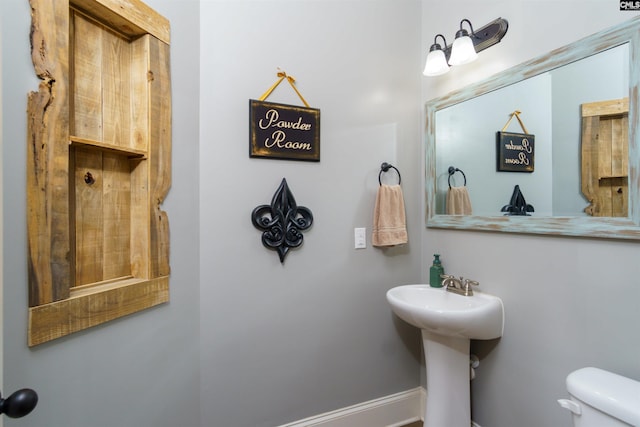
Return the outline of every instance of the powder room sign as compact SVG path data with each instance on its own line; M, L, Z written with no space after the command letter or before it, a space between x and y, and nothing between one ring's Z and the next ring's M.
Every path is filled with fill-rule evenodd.
M250 100L250 157L262 157L280 159L308 161L320 161L320 113L319 109L272 103L258 100Z
M534 149L535 137L533 134L529 134L522 121L519 116L520 111L517 110L510 114L510 118L501 131L498 131L496 139L497 143L497 171L518 172L534 172L534 167L535 153ZM513 133L505 131L514 116L515 116L523 129L524 133Z
M260 157L281 159L311 161L320 161L320 109L311 108L296 87L294 78L279 68L277 75L278 79L258 100L250 100L250 157ZM306 107L265 102L266 99L281 82L286 79Z
M523 172L534 172L534 135L518 133L498 132L497 141L498 149L498 171Z

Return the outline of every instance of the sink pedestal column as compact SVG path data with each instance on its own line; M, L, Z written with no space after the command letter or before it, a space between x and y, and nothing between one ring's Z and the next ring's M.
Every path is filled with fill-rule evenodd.
M469 427L471 423L470 406L470 369L469 365L470 339L439 335L423 329L422 334L425 357L427 394L424 427Z

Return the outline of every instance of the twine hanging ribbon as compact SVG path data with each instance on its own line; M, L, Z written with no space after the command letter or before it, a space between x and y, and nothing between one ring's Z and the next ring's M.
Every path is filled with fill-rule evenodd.
M258 100L263 102L283 80L286 79L299 97L303 103L308 109L310 106L298 90L295 85L295 79L291 76L286 74L284 70L277 69L279 70L277 74L279 78Z
M515 116L523 130L525 134L529 134L529 133L519 115L522 113L518 110L516 110L510 114L510 118L502 129L501 132L505 132L507 128L511 122L514 116Z

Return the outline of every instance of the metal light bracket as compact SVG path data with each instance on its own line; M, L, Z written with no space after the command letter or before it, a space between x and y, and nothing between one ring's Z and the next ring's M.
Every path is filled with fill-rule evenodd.
M481 28L474 31L470 35L470 37L473 42L476 52L478 53L500 42L508 30L508 21L502 18L497 18ZM444 53L448 61L451 54L452 44L444 47L443 48Z

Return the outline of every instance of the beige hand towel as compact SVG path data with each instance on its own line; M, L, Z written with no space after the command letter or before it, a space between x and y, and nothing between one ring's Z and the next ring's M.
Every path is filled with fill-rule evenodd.
M450 188L447 194L446 207L446 213L449 215L472 215L472 209L469 195L466 185L461 187L450 187Z
M408 242L403 194L400 185L383 185L379 186L375 203L373 223L372 240L373 246L381 247L385 247L403 244Z

